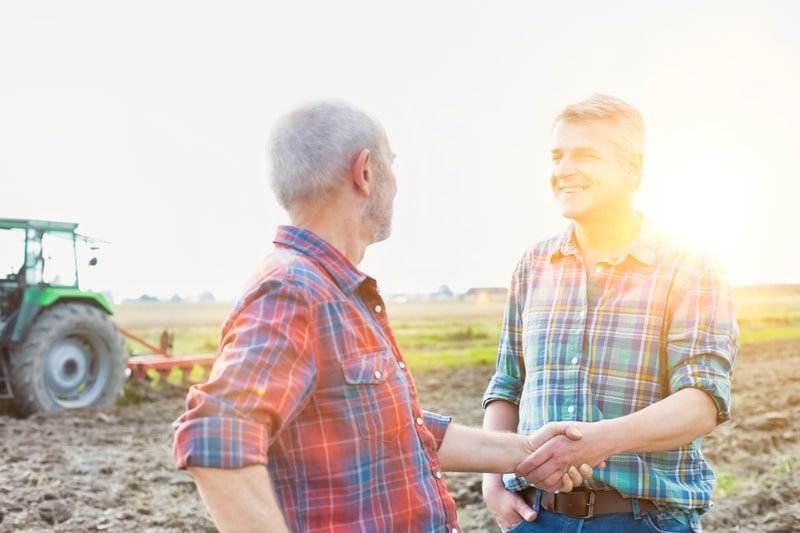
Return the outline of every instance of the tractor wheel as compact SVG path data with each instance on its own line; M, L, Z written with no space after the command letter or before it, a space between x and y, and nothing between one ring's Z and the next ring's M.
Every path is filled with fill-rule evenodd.
M16 408L23 416L39 412L50 412L68 409L112 405L121 393L126 361L123 339L115 325L105 313L90 305L78 303L56 304L43 311L34 322L23 344L13 351L10 358L11 380Z

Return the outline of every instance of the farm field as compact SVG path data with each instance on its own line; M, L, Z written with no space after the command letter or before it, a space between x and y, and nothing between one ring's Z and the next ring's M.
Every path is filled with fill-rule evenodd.
M24 420L0 414L0 531L214 531L189 476L172 468L170 424L182 411L184 389L162 384L149 389L132 383L119 405L110 410L38 415ZM792 531L800 518L800 361L800 291L794 286L736 290L742 342L734 373L733 420L723 425L707 438L702 449L719 475L714 509L702 518L706 531ZM490 376L503 307L502 303L439 302L435 303L387 303L388 311L401 345L413 369L423 407L451 415L460 423L479 425L482 417L480 400ZM219 326L230 308L230 303L188 304L139 304L120 305L116 319L121 325L156 342L164 327L175 333L175 353L213 352L218 341ZM460 521L465 531L498 531L482 502L478 474L447 474L448 485L459 506Z

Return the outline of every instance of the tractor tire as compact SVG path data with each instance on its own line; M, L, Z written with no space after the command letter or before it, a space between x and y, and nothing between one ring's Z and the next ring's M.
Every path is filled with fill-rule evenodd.
M121 393L127 358L122 337L117 328L106 313L90 305L79 303L64 303L45 309L36 319L22 345L13 350L10 355L11 382L16 409L23 416L41 412L53 412L68 409L109 406L113 404Z

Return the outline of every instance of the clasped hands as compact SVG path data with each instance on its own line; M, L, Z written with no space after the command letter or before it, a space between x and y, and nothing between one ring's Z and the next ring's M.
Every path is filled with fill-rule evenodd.
M595 467L603 468L605 464L602 448L584 437L584 431L591 424L579 422L550 422L534 433L525 437L525 448L528 453L527 457L518 464L514 472L516 476L524 479L538 488L548 491L568 492L593 475L591 470Z

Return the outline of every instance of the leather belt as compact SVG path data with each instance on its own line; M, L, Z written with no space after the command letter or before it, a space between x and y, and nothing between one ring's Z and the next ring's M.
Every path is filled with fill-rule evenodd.
M594 515L616 513L632 513L632 503L633 499L624 497L614 490L602 491L594 491L577 489L568 493L555 493L543 491L540 503L541 507L554 513L563 514L576 518L590 518ZM535 505L537 488L528 488L518 493L531 505ZM652 501L638 498L640 513L647 513L658 509Z

